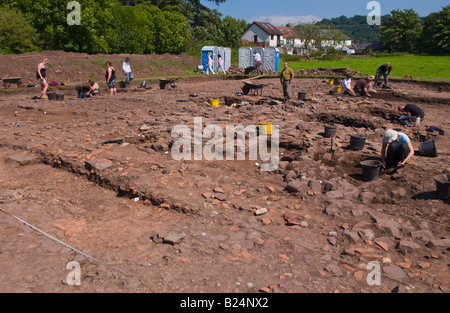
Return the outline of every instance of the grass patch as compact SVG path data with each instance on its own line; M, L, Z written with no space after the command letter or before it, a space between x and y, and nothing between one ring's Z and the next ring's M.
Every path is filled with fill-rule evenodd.
M426 56L406 55L386 56L381 56L362 59L357 59L349 58L345 60L333 61L320 60L306 61L296 61L289 58L291 67L294 71L302 69L327 68L346 68L366 74L375 75L378 67L390 61L394 69L391 73L391 78L398 79L403 79L406 75L411 76L414 80L444 82L450 82L450 56ZM285 55L280 55L280 67L282 69Z

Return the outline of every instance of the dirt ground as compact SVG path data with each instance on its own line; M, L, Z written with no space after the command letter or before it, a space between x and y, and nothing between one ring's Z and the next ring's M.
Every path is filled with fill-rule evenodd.
M254 81L267 85L260 96L237 96L244 84L242 80L200 76L177 79L175 88L160 89L158 79L150 80L145 89L137 81L111 98L102 85L102 95L89 99L77 99L73 86L51 90L65 96L63 101L31 100L40 93L36 88L0 92L0 292L113 293L384 293L390 292L445 293L449 292L449 202L437 198L434 176L449 173L450 94L439 86L409 82L392 82L393 91L380 91L371 98L353 98L329 94L330 87L322 79L298 78L293 84L294 102L283 104L278 100L283 96L278 79L262 79ZM183 125L193 129L195 117L201 117L203 126L254 125L269 121L280 127L280 166L275 172L261 171L261 160L208 160L175 161L170 150L176 139L170 135L175 126ZM387 128L399 129L410 135L417 150L422 142L435 139L439 153L437 157L416 156L405 168L394 174L383 174L376 181L366 182L362 180L360 161L380 158L381 138ZM398 125L397 105L414 102L425 110L426 118L417 130ZM359 133L368 138L362 151L348 150L350 135ZM80 264L80 285L70 285L67 278L73 269L67 265L74 261ZM331 140L323 137L324 124L333 123L339 128L331 150ZM366 279L373 274L370 262L380 265L380 284L371 286ZM426 133L427 126L439 126L446 135ZM221 99L218 109L209 105L208 100ZM296 100L299 92L307 93L306 100ZM74 78L71 82L80 83L84 80Z

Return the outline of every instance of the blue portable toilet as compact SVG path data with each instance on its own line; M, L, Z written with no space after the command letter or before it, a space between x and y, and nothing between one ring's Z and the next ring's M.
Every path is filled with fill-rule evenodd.
M264 49L264 54L262 55L263 61L263 69L265 70L274 71L278 72L279 70L280 53L278 48L273 47L268 47Z
M202 71L202 72L206 72L208 61L208 53L211 53L212 55L213 60L216 62L218 61L218 47L214 46L206 46L202 48L201 55L201 65L203 66ZM218 66L218 64L214 62L213 69L216 73Z

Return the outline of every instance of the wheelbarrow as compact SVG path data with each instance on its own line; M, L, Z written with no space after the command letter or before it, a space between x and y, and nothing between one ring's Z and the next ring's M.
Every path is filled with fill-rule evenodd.
M0 80L3 81L4 87L5 89L9 89L11 84L16 84L18 88L22 87L23 85L23 84L20 77L7 78L7 75L5 78L1 79Z
M274 84L268 83L270 84L257 84L250 82L246 81L245 83L244 81L244 85L242 88L242 92L244 95L248 95L250 92L250 95L254 96L255 95L259 95L261 96L263 92L263 88Z
M166 89L166 86L170 84L170 85L172 88L176 88L175 81L178 79L161 79L160 82L160 89Z

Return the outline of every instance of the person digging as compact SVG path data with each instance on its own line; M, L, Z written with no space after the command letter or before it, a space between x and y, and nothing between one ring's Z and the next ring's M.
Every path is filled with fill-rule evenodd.
M382 151L381 149L382 164L384 169L384 173L388 174L396 172L399 168L403 168L407 163L414 155L414 149L412 143L410 139L406 134L391 129L386 131L383 139L382 140Z

